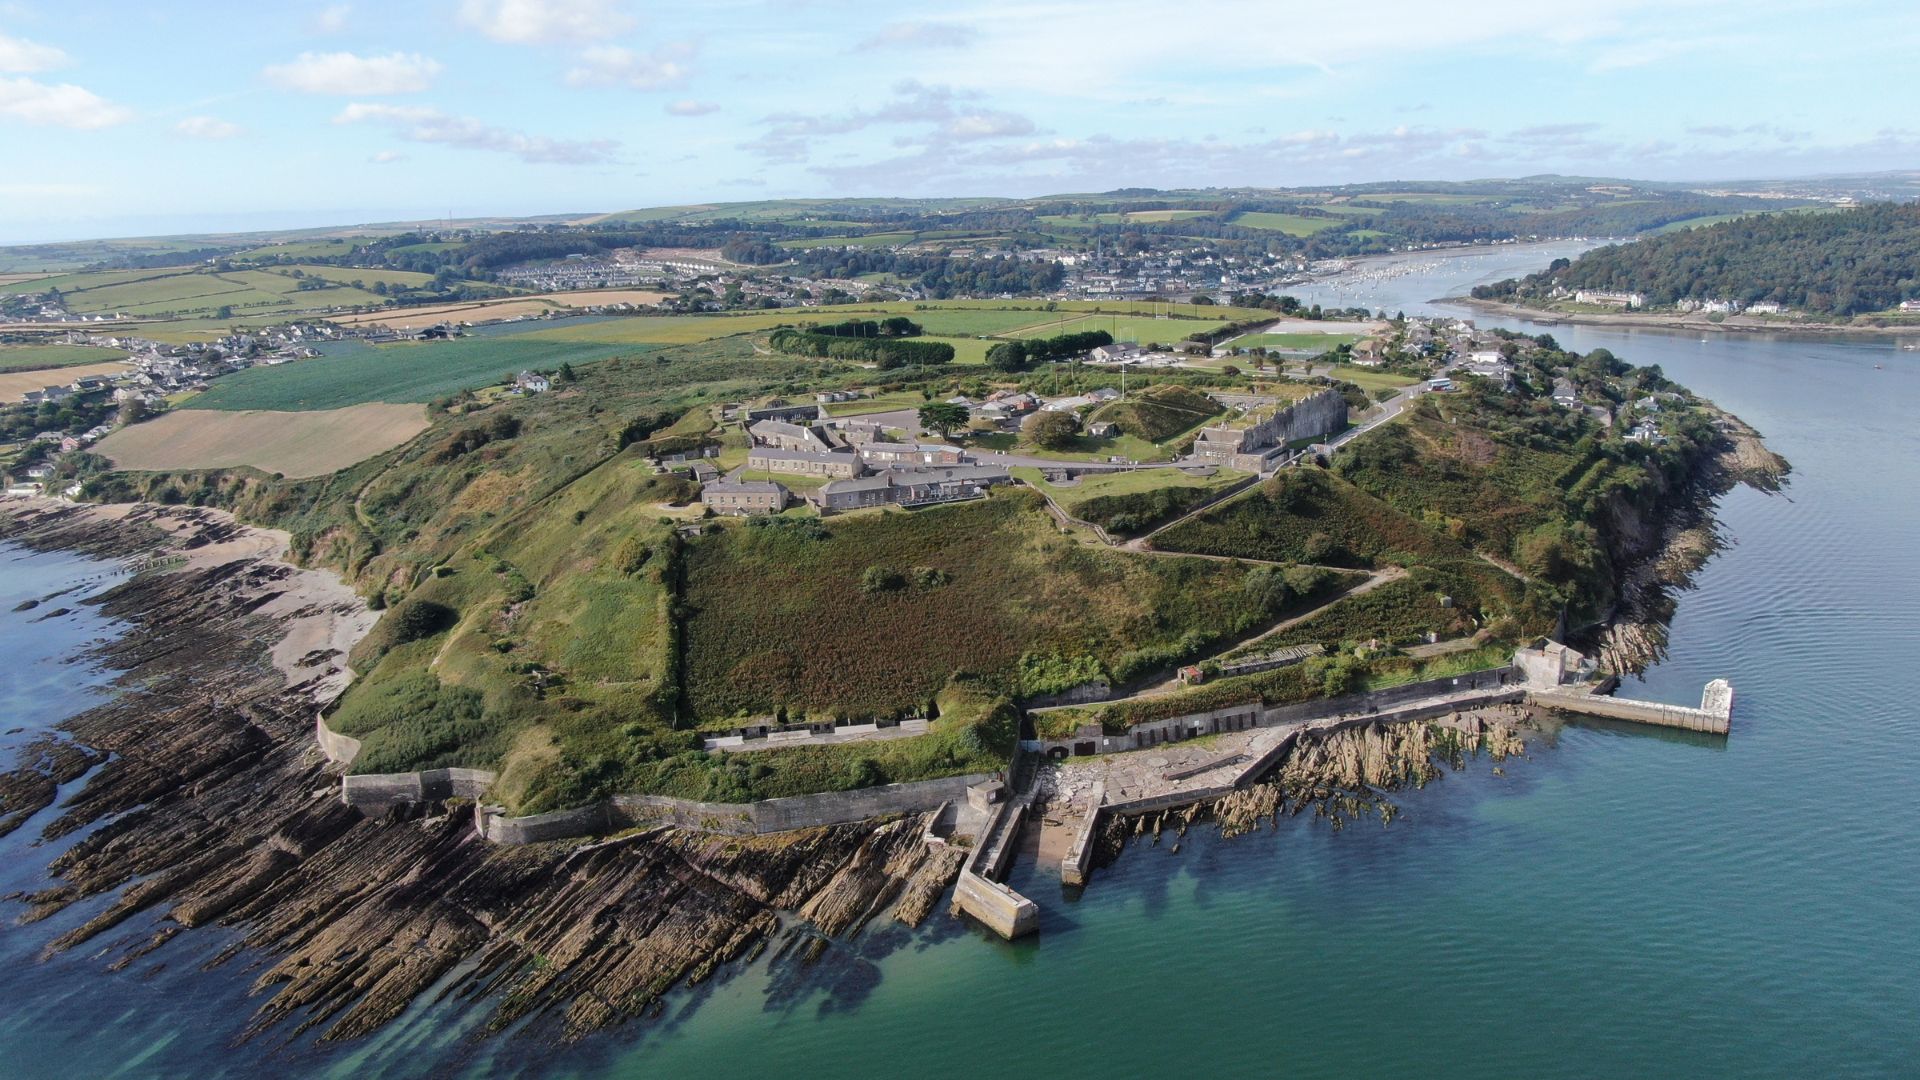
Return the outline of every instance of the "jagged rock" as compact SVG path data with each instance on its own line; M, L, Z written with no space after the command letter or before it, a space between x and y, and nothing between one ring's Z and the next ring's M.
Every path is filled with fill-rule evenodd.
M373 1032L459 969L445 992L489 1010L493 1030L532 1017L528 1031L564 1039L645 1015L670 987L711 977L728 963L752 954L791 924L810 923L819 948L859 930L899 900L894 917L918 925L957 875L962 851L925 843L926 817L744 838L659 829L604 841L494 847L474 835L470 815L432 806L370 818L326 795L339 784L313 744L309 683L288 687L266 658L278 626L257 612L286 567L247 558L201 568L134 576L91 602L135 627L88 658L125 671L120 697L71 720L0 778L0 827L14 827L52 804L60 784L86 778L43 831L48 838L86 832L49 866L56 884L28 897L28 921L125 887L111 905L47 946L54 953L99 940L107 967L117 970L208 923L239 927L244 936L208 966L251 953L272 958L253 986L266 997L247 1028L248 1037L282 1025L340 1040ZM60 508L0 521L0 537L121 556L141 556L161 532L106 528L82 514ZM188 510L167 528L195 547L232 538L219 517Z

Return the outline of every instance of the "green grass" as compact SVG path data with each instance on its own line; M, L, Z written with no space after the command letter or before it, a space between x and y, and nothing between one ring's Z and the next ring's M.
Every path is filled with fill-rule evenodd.
M1071 516L1099 525L1115 535L1130 536L1142 534L1187 512L1216 493L1244 479L1247 474L1224 468L1205 478L1173 469L1159 468L1083 476L1076 484L1054 485L1046 482L1040 469L1021 465L1010 470L1015 476L1052 496Z
M1362 569L1436 559L1463 559L1471 555L1461 543L1320 469L1284 470L1246 494L1222 504L1155 537L1154 545L1161 550L1278 561L1293 561Z
M1387 370L1350 365L1333 365L1330 377L1352 383L1368 391L1403 388L1421 382L1419 378Z
M1340 218L1323 218L1281 213L1249 211L1232 215L1230 224L1242 227L1282 232L1289 236L1304 237L1342 225Z
M1235 349L1261 347L1273 350L1319 354L1344 344L1349 345L1361 340L1361 336L1353 334L1327 334L1308 332L1289 332L1285 333L1260 333L1247 335L1233 340L1230 346Z
M87 365L124 359L128 354L125 350L60 344L34 345L0 344L0 372L17 372Z
M375 347L269 367L256 367L221 378L189 403L190 408L297 410L333 409L366 402L429 402L464 390L487 385L526 368L553 368L564 362L577 366L617 356L650 352L648 345L541 340L537 334L507 336Z
M1223 413L1225 408L1205 394L1176 383L1164 383L1139 390L1125 399L1114 401L1102 406L1089 415L1088 422L1112 422L1123 432L1148 442L1165 445L1171 440L1211 421Z

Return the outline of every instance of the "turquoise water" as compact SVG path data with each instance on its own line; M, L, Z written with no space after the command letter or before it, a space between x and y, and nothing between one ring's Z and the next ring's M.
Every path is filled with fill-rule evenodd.
M983 1071L1055 1076L1913 1076L1920 1056L1920 806L1919 632L1920 580L1908 559L1920 527L1919 356L1884 344L1550 328L1562 343L1651 363L1752 421L1796 467L1785 495L1733 492L1720 515L1732 542L1682 598L1669 655L1633 694L1693 704L1705 679L1725 675L1737 686L1735 734L1722 741L1603 726L1569 726L1496 775L1483 763L1402 798L1399 819L1332 830L1303 819L1224 843L1196 829L1180 848L1137 846L1075 897L1027 866L1012 883L1044 906L1040 935L1008 946L941 918L920 934L889 929L837 948L811 970L765 959L721 984L675 996L666 1016L559 1051L471 1038L471 1014L423 1005L378 1038L343 1049L228 1043L246 1020L245 970L197 971L224 932L195 932L121 974L86 956L33 962L40 944L88 912L0 933L0 1074L25 1077L154 1076L978 1077ZM45 678L0 684L10 727L48 722L84 701L87 677L68 666ZM1486 261L1393 280L1385 307L1410 310L1489 270ZM9 657L61 656L67 641L0 609L0 637ZM0 551L0 596L52 590L20 582L83 572L84 564L12 562ZM39 876L49 851L0 841L0 893ZM76 624L60 632L80 641L106 628Z

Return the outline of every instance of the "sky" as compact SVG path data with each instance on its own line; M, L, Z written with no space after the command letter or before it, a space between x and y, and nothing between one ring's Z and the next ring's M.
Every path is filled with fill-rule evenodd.
M1515 0L1182 1L863 3L834 0L711 0L673 5L622 0L328 0L125 2L0 0L0 243L461 217L566 213L799 196L1023 196L1132 187L1295 186L1378 180L1462 179L1554 173L1691 181L1920 168L1920 5L1908 0L1619 0L1579 6Z

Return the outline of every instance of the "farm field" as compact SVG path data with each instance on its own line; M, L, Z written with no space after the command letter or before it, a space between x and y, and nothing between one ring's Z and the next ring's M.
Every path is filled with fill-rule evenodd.
M478 302L440 306L412 307L332 317L328 321L345 326L383 326L398 330L418 330L446 321L460 322L521 317L536 317L557 309L556 305L540 298L525 297L493 302Z
M610 304L652 305L667 299L669 294L651 290L629 289L612 289L608 290L573 290L533 295L523 299L543 301L564 307L585 307Z
M90 346L55 344L0 344L0 372L12 372L42 370L108 363L124 359L128 354L123 350Z
M732 335L763 332L781 325L903 315L925 325L930 339L953 345L956 365L980 365L993 342L973 335L1030 326L1051 314L1039 308L1014 308L1002 302L976 301L932 306L910 302L780 311L734 316L631 316L536 328L509 336L469 338L457 341L389 346L271 367L255 368L222 378L190 404L195 408L246 409L331 409L367 401L423 402L491 382L525 368L554 368L564 361L577 365L663 346L692 344ZM1171 319L1103 314L1076 329L1114 329L1150 340L1222 325L1218 319ZM418 318L426 324L460 316L451 307L364 316L368 320ZM1245 309L1167 304L1158 309L1232 316ZM1122 310L1151 311L1156 305L1122 305Z
M252 411L177 410L115 432L99 443L96 451L112 460L118 468L134 470L196 470L247 466L297 479L329 474L406 442L430 426L424 408L417 405L368 403L335 410L294 412Z
M39 390L51 385L66 385L81 377L96 375L117 375L127 371L127 366L122 362L71 365L54 370L0 371L0 402L20 402L27 393Z
M123 313L136 316L207 315L227 306L237 314L256 314L267 308L276 315L341 306L385 303L384 298L343 284L302 293L291 274L247 269L216 273L199 268L170 268L61 275L53 278L0 286L0 290L19 293L59 288L70 311L85 314ZM315 276L334 281L351 279L335 276L358 273L331 268ZM423 275L402 275L397 272L368 271L366 277L406 277L427 280Z
M1282 232L1289 236L1304 237L1341 225L1341 221L1334 218L1322 218L1280 213L1248 211L1235 214L1229 223L1237 226Z
M545 335L527 335L376 347L270 367L256 367L221 378L187 404L195 410L329 410L369 402L423 403L490 383L526 368L553 368L566 361L575 365L648 351L648 346L629 343L535 340Z

